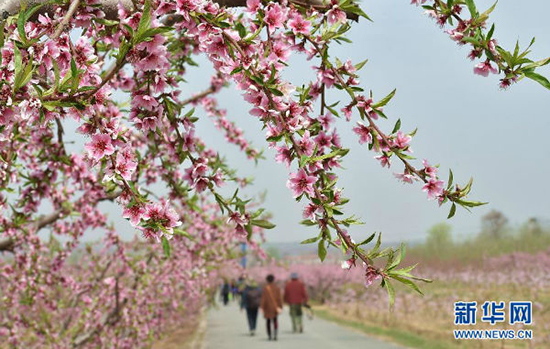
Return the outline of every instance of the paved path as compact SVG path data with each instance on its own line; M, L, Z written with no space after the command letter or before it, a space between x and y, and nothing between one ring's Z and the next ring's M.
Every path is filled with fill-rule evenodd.
M262 314L259 314L257 331L256 336L252 337L248 334L248 329L245 312L240 312L236 304L232 302L227 306L220 305L219 309L210 311L208 315L206 332L204 337L206 349L259 349L263 348L306 349L310 348L321 349L357 348L366 349L402 349L402 347L384 342L367 336L359 332L339 326L333 323L317 318L310 320L304 317L304 334L292 334L288 306L279 318L279 334L277 342L268 341L265 326L265 321Z

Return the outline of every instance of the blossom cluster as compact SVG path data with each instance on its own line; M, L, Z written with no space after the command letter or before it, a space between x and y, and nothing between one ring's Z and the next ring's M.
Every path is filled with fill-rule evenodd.
M453 41L462 46L469 44L471 49L467 57L473 60L480 60L473 68L474 73L486 77L490 74L498 74L503 73L504 76L500 79L500 88L506 89L524 77L531 79L550 89L550 82L543 76L534 71L550 62L550 58L534 62L527 57L534 42L533 38L527 48L520 52L519 42L511 53L498 45L497 41L493 36L495 29L494 23L487 31L487 21L489 16L496 7L496 3L486 11L479 13L473 0L454 0L445 2L437 0L426 6L427 0L412 0L411 4L424 6L426 14L435 20L442 29L448 24L453 28L445 31ZM463 13L466 8L470 12L470 18L464 18Z

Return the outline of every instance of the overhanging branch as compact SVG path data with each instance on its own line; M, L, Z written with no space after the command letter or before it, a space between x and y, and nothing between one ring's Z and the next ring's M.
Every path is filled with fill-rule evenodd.
M105 18L108 19L114 20L118 19L118 12L117 5L120 1L124 7L131 11L135 9L131 0L101 0L101 9L105 14ZM321 0L288 0L292 4L304 7L311 7L320 12L326 12L332 8L331 4L326 4ZM0 0L0 13L8 12L11 16L15 14L20 10L21 4L21 0ZM246 7L246 0L212 0L213 2L218 4L222 7L230 8L237 7ZM27 7L30 7L36 4L48 2L44 0L27 0ZM167 21L168 26L176 22L181 18L178 16L168 16ZM359 15L350 12L346 12L347 18L351 20L358 21ZM53 7L50 5L46 5L38 13L48 13L52 11Z
M59 209L47 215L43 215L38 218L33 222L30 223L30 225L34 224L35 230L36 232L47 226L53 223L63 216L67 211L63 209ZM0 252L6 251L8 252L13 251L15 245L15 241L10 238L4 238L0 240ZM122 192L113 192L97 200L98 203L102 201L110 201L116 199Z

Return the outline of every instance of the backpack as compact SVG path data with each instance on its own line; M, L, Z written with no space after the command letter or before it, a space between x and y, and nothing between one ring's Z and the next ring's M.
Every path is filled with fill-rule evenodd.
M247 293L247 308L258 308L260 307L261 299L261 290L258 288L251 288Z

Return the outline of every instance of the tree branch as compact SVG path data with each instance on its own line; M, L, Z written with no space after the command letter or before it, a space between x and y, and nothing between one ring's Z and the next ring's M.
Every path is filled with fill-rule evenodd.
M210 94L215 92L215 88L212 86L207 89L195 95L194 95L187 99L181 102L180 105L182 107L188 104L193 103L209 95Z
M0 240L0 252L4 251L11 252L13 251L13 248L15 244L13 240L9 238L4 239Z
M104 279L105 275L110 267L113 261L113 259L109 259L101 273L95 280L94 284L98 284L100 281ZM83 290L78 293L74 296L73 297L69 304L69 308L74 308L78 302L81 296L90 290L90 286L89 288ZM71 313L66 319L62 327L61 334L62 335L68 328L72 320L73 316L74 313Z
M73 342L73 348L77 348L82 346L92 339L95 335L99 335L104 327L111 324L115 324L119 319L118 315L120 311L128 302L129 298L128 296L123 299L122 302L118 302L118 293L117 295L117 303L114 309L109 312L104 314L101 319L99 326L94 329L87 332L75 338ZM134 282L131 288L134 292L139 285L139 282L143 274L139 274L134 277ZM149 265L152 260L154 256L154 252L150 252L145 265ZM119 293L117 291L114 292ZM118 283L117 286L118 289Z
M118 12L117 5L120 1L126 9L133 9L134 7L131 0L101 0L101 10L104 12L107 19L114 19L118 18ZM22 0L0 0L0 12L8 12L11 16L19 12L21 8ZM27 8L30 8L36 4L45 4L35 15L47 13L53 13L53 6L49 4L47 0L26 0Z
M58 209L50 214L41 216L30 224L34 224L35 230L38 231L47 226L53 223L62 217L63 213L65 213L65 209ZM4 238L0 240L0 252L6 251L9 252L13 252L13 248L15 247L15 241L10 238ZM97 202L105 201L109 200L110 201L116 199L122 192L113 192L97 200Z
M118 19L118 12L117 5L120 1L125 8L131 10L135 8L131 0L100 0L101 8L104 11L106 19L114 20ZM288 0L292 4L304 7L311 7L320 12L326 12L333 7L329 4L324 4L322 0ZM20 10L21 0L0 0L0 13L5 11L12 15L16 14ZM230 8L235 7L246 7L246 0L212 0L213 2L218 4L222 7ZM175 15L166 16L165 25L171 25L179 21L182 17ZM45 0L27 0L27 7L29 8L35 4L48 2ZM45 5L38 13L52 13L53 6L49 5ZM350 12L346 12L347 18L351 20L358 21L358 15ZM79 2L73 0L73 4Z
M80 0L73 0L68 10L63 19L57 28L54 34L51 38L54 40L58 38L61 34L66 25L69 23L78 8L80 4Z

